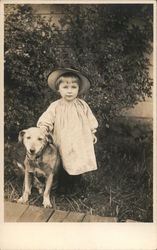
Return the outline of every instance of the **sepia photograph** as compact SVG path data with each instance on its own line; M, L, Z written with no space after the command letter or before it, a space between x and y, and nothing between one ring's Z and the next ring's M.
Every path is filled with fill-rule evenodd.
M139 225L143 224L152 225L156 220L154 210L156 203L154 199L156 175L154 171L155 153L155 120L156 116L155 57L155 47L154 43L155 31L155 6L153 1L128 3L124 1L113 3L57 3L4 1L3 6L3 30L4 34L3 43L4 47L2 59L3 63L4 113L4 132L3 199L4 209L3 224L11 223L20 225L27 222L36 225L68 225L75 225L92 227L97 224L102 225Z

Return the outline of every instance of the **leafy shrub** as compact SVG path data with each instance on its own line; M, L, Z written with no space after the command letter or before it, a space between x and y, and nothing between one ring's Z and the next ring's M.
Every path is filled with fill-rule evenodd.
M147 96L151 96L151 92L152 80L149 76L149 56L152 50L152 5L147 4L117 5L60 5L64 13L63 17L59 21L60 26L57 27L53 18L53 13L48 19L34 14L30 5L24 4L6 4L5 7L5 92L5 136L13 138L23 128L35 125L38 118L42 112L46 109L50 102L56 99L57 95L50 90L47 86L47 76L54 68L64 66L73 67L78 69L85 73L91 80L91 88L86 99L98 118L102 134L104 130L105 124L119 114L122 108L131 107Z
M152 50L151 41L152 43L152 5L99 5L67 5L64 10L65 15L60 19L61 27L67 31L60 35L63 42L69 49L61 51L60 55L62 66L73 65L84 72L92 81L90 92L86 98L89 103L97 115L99 122L103 127L108 120L120 114L122 108L132 107L140 101L145 99L145 96L150 96L151 92L152 80L149 75L149 56Z
M54 98L55 94L51 93L47 88L47 74L47 69L56 66L55 53L54 53L57 40L52 33L54 28L50 21L48 24L43 18L33 15L31 7L27 5L5 5L5 135L10 136L17 136L18 131L23 128L35 125L38 117L46 108L50 102L50 98Z

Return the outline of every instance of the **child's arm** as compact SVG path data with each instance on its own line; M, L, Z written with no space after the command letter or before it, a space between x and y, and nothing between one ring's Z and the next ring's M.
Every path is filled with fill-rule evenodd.
M87 106L87 114L86 112L87 116L91 130L92 133L95 134L97 130L98 126L98 122L92 112L89 106Z
M92 133L93 139L93 144L96 144L97 142L97 136L96 138L95 134Z
M93 138L93 143L95 144L97 141L97 137L95 135L96 132L98 127L98 122L92 112L89 106L85 101L84 103L86 107L86 113L89 123L89 124Z
M48 108L40 117L37 123L37 127L39 127L45 131L43 132L51 132L53 130L53 126L55 119L55 110L56 104L55 102L51 104Z

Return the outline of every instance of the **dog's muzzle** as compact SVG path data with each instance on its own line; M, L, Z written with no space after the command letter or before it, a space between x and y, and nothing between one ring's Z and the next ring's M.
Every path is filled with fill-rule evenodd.
M45 143L41 149L37 152L36 153L34 148L33 150L33 148L29 150L31 152L27 152L27 155L28 159L33 160L31 161L36 161L40 159L40 158L43 154L44 150L45 150L48 143Z

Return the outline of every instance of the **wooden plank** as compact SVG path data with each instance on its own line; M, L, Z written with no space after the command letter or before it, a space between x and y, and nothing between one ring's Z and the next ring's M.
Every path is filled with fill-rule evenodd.
M133 222L135 223L138 222L130 219L127 219L126 222L133 223Z
M117 222L117 218L113 217L103 217L99 216L95 215L97 216L91 215L86 215L83 220L83 222Z
M53 209L52 209L40 207L24 205L17 203L8 202L4 202L4 221L7 222L58 222L117 222L117 218L113 217L105 217L90 215L86 215L82 213L78 213L66 211L56 210L55 213ZM138 222L129 219L125 221L128 222Z
M63 221L69 213L69 211L66 211L56 210L52 215L49 220L48 222L63 222Z
M53 209L40 207L33 206L29 206L29 207L25 212L18 220L18 222L47 222L49 218L52 214L53 213Z
M83 213L70 212L65 218L63 221L64 222L81 222L85 216L85 214Z
M24 205L17 203L16 203L5 201L4 204L4 222L17 222L18 218L27 210L28 206L29 205Z

